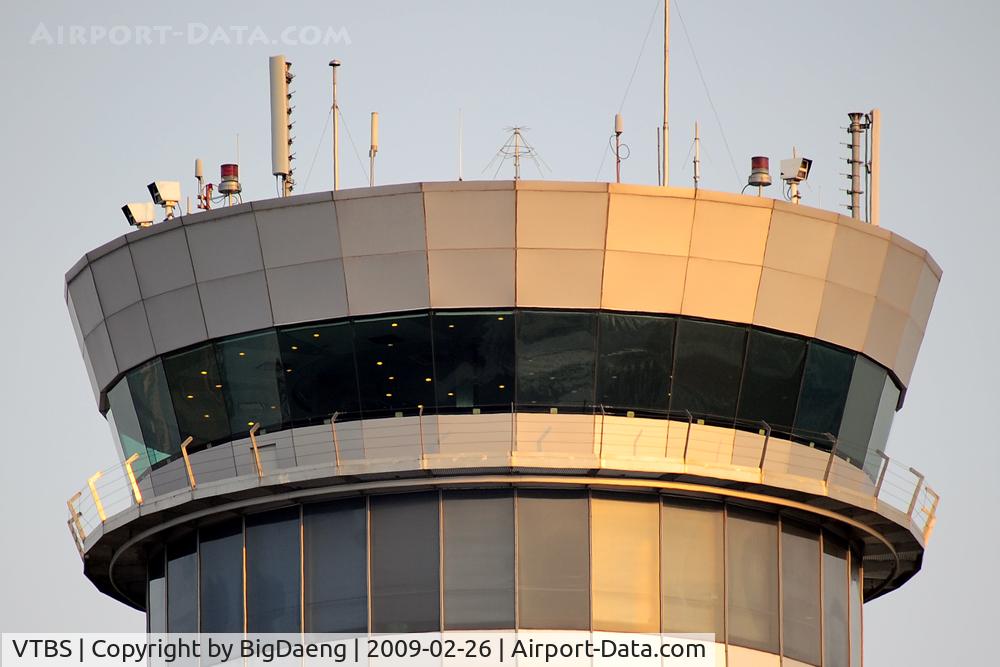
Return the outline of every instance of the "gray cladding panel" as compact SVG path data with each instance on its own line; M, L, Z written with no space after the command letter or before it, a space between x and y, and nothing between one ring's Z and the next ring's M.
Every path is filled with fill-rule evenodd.
M148 320L156 353L161 354L203 341L207 338L207 333L198 292L196 286L192 285L149 298L145 302Z
M264 264L268 268L300 264L341 257L341 248L334 204L330 201L323 203L315 203L283 208L274 208L256 212L257 221Z
M85 347L90 360L95 379L99 387L105 387L119 374L107 328L104 323L100 323L85 339Z
M201 282L251 272L263 268L262 256L255 218L252 211L232 217L185 226L196 277Z
M133 367L152 357L155 353L143 303L139 302L125 308L107 318L106 323L107 328L118 366L123 370Z
M163 233L136 240L130 246L140 289L143 297L147 299L194 283L194 274L184 229L178 228Z
M126 307L136 303L140 297L138 284L134 269L129 247L125 245L101 257L92 263L91 268L103 311L106 316L119 311Z
M86 266L68 285L68 292L71 307L74 309L81 332L84 336L90 333L103 319L103 314L90 267Z
M348 311L343 262L340 258L332 260L268 269L267 280L275 325L345 317Z
M199 289L209 337L214 338L272 326L273 322L264 271L257 271L199 283Z

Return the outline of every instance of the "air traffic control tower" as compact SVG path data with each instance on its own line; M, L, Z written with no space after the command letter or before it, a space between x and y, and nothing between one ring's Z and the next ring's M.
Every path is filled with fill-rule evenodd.
M187 215L127 234L85 255L66 275L66 295L98 407L112 426L121 461L90 478L70 501L69 523L88 578L104 593L145 613L153 632L414 632L510 628L630 632L714 632L719 665L861 665L863 602L892 591L918 572L938 501L920 474L884 454L890 425L904 398L941 272L928 253L895 233L832 213L760 197L663 187L522 180L407 184L292 196Z

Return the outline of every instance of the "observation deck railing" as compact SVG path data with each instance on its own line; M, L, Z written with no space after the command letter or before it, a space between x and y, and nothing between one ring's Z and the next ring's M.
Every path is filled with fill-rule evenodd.
M828 433L815 438L820 444L761 422L735 421L720 427L689 413L638 417L633 412L599 406L588 414L560 412L560 408L513 409L507 411L425 415L422 409L412 416L402 414L378 419L358 419L356 415L335 414L324 424L265 433L255 424L245 438L220 445L197 448L189 437L180 445L180 458L141 471L138 454L91 475L82 489L69 498L67 526L82 558L88 535L122 512L163 498L237 480L273 483L265 478L275 473L316 472L316 477L363 474L369 472L461 468L591 468L646 470L660 474L672 472L727 478L762 484L797 480L805 491L819 495L847 495L853 504L878 512L888 507L927 541L933 529L939 498L918 471L873 449L861 466L844 461L836 438Z

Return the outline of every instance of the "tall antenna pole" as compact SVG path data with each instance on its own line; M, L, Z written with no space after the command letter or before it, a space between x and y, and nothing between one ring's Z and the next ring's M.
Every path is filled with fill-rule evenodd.
M864 162L861 158L861 133L865 126L863 121L865 114L857 112L848 113L850 120L850 125L848 131L851 137L851 156L848 161L851 166L851 187L849 191L851 202L850 207L852 218L861 220L860 196L863 192L861 180L861 168Z
M694 189L697 190L699 186L700 176L700 146L699 125L697 121L695 122L694 139L694 148L693 173Z
M663 114L662 137L662 176L663 186L667 186L669 182L669 145L668 136L669 62L669 37L670 15L670 0L664 0L664 54L663 77Z
M520 180L520 128L514 128L514 156L515 180Z
M370 187L374 187L375 183L375 159L378 149L378 112L371 112L371 131L370 150L369 154L370 158Z
M337 96L337 71L341 64L337 59L329 61L329 65L332 69L332 100L331 109L333 128L332 149L333 171L333 190L339 189L339 108Z

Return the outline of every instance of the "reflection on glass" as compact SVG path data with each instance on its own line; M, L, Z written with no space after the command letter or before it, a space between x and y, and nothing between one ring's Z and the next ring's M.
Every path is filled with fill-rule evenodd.
M373 497L370 501L371 515L371 596L372 631L377 633L428 632L440 630L439 582L439 499L436 492Z
M850 579L849 596L851 663L851 667L862 667L862 607L863 603L862 586L861 557L851 550L850 555Z
M807 529L783 520L782 525L782 582L783 646L784 656L813 665L819 665L821 656L820 559L819 534L817 530Z
M503 491L458 491L445 493L443 497L444 573L444 630L498 629L514 627L514 502L512 493Z
M231 338L216 344L231 432L240 434L247 431L258 422L263 429L279 428L283 421L283 412L287 413L285 402L284 381L276 334L273 330L263 333Z
M887 448L887 443L892 423L899 400L900 391L891 378L887 374L878 406L864 465L864 470L873 480L877 479L882 460L877 451L885 452Z
M666 411L669 406L670 377L673 358L674 319L665 317L600 313L599 324L598 383L597 388L598 402L607 408L627 408L643 410Z
M519 626L530 629L590 630L590 544L587 494L580 492L536 491L521 491L517 502L518 548Z
M127 381L133 404L142 432L142 439L145 444L150 466L180 454L180 445L183 438L179 434L176 418L165 373L161 361L155 360L136 369L128 374Z
M508 311L457 313L447 312L435 313L433 317L437 405L442 408L509 408L514 399L514 315Z
M167 631L173 633L192 633L198 631L197 556L195 535L193 533L167 543L167 603L168 616Z
M108 392L109 411L108 417L113 432L126 460L135 454L140 455L132 465L133 472L137 475L149 468L149 462L146 447L144 443L140 424L133 403L127 380L123 378Z
M738 509L729 509L726 523L727 545L727 580L729 612L728 640L734 644L773 653L779 651L778 548L778 534L774 517L765 514Z
M660 625L659 612L659 501L654 497L594 494L591 501L592 530L591 534L592 568L593 630L617 632L640 632L657 633Z
M661 529L662 633L714 633L720 642L725 638L724 615L724 525L721 505L697 504L664 498L661 513Z
M166 621L166 597L164 552L162 548L152 551L147 566L148 576L147 599L147 633L163 633L167 632Z
M299 632L301 615L300 608L301 597L300 584L300 518L299 506L247 516L246 521L246 592L247 630L251 633Z
M201 568L201 631L207 633L243 633L243 535L241 518L205 527L199 530Z
M823 575L823 592L824 608L823 613L824 667L849 667L849 648L847 596L849 583L846 547L828 534L824 534Z
M865 462L868 446L886 379L886 371L866 358L859 355L856 360L839 433L837 454L860 468Z
M305 624L307 633L346 633L367 631L368 618L367 609L367 518L364 498L351 498L330 503L307 505L304 509Z
M596 331L597 318L594 313L565 312L521 311L517 319L517 401L520 406L560 407L564 406L580 408L593 405Z
M333 324L296 327L279 330L278 339L284 370L291 421L296 425L318 424L331 418L334 413L356 413L360 408L354 354L353 327L347 322Z
M747 356L740 393L738 418L747 421L766 421L773 429L789 434L793 422L801 383L806 350L805 340L758 330L750 330Z
M832 444L831 436L836 436L839 430L854 363L854 355L815 341L809 341L804 376L794 425L796 434L800 439L829 448Z
M678 326L671 406L671 411L677 413L688 410L697 418L716 423L731 423L735 418L738 393L747 332L746 328L726 324L689 320L679 320Z
M223 379L218 369L213 345L207 344L176 355L164 357L163 363L172 401L177 418L179 430L184 437L193 436L195 445L224 439L231 433L230 422L225 404Z
M409 315L389 318L356 321L354 325L356 354L362 409L367 417L389 416L398 411L415 414L419 406L431 406L434 395L429 315Z

